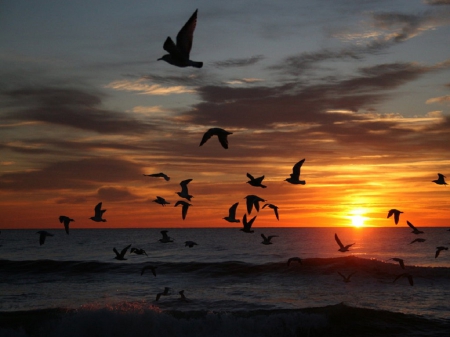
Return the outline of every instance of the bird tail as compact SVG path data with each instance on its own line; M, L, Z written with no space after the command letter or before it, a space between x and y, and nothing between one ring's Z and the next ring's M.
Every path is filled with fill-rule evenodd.
M189 64L193 67L198 68L202 68L203 64L203 62L191 61L190 63L192 64Z

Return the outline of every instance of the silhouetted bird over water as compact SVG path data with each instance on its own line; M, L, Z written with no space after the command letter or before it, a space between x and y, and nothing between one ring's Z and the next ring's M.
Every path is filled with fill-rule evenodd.
M288 178L284 180L292 184L298 184L305 185L306 182L304 180L300 180L300 171L305 159L302 159L293 166L292 173L291 173L289 178Z
M298 257L292 257L288 259L287 263L288 267L291 263L291 262L295 262L293 261L300 263L298 264L302 264L302 259Z
M188 191L188 187L186 186L194 179L187 179L182 181L181 180L180 185L182 189L181 192L177 192L178 195L182 198L184 198L188 200L189 201L191 201L192 195L189 195Z
M54 235L46 231L38 231L37 234L40 234L39 241L40 245L43 245L45 242L46 237L49 236L54 236Z
M72 219L66 216L59 216L59 222L64 224L65 230L68 235L69 233L69 225L71 221L74 221L74 219Z
M339 247L338 251L344 252L348 251L351 246L355 244L356 243L346 245L344 246L337 235L336 233L335 235L335 239L340 248Z
M140 249L135 247L132 247L130 250L130 254L133 253L137 255L144 255L148 256L148 255L144 249Z
M268 203L266 204L262 207L264 209L266 206L272 209L273 209L275 215L277 219L278 220L279 220L278 207L278 206Z
M238 219L236 219L236 210L239 204L239 202L234 203L229 209L229 216L222 218L229 222L235 223L239 223L241 221Z
M160 240L159 238L159 242L164 243L174 242L173 241L173 239L167 235L168 231L166 230L164 230L159 233L161 233L163 237Z
M255 231L251 230L252 225L256 218L256 216L255 216L249 221L247 221L246 213L245 215L244 213L243 220L243 228L239 229L242 231L246 233L252 233Z
M444 250L448 250L448 247L440 246L438 247L436 247L435 259L436 258L439 256L440 252Z
M263 239L263 241L261 243L265 245L269 245L272 244L271 239L275 237L279 237L276 235L272 235L267 237L263 234L261 234L261 236Z
M408 221L407 222L408 226L412 229L413 229L412 233L417 234L423 234L424 232L420 230L417 229L413 224Z
M107 220L102 218L104 212L106 212L106 209L104 210L101 209L102 205L102 202L101 202L97 204L94 209L95 213L96 214L92 217L90 217L90 219L96 222L107 222L105 221Z
M357 272L354 272L348 275L349 276L344 276L342 273L338 272L338 274L342 277L344 282L347 283L351 282L350 281L351 276L355 274Z
M114 246L113 250L116 255L114 258L114 259L121 260L127 260L124 257L127 251L131 246L131 244L122 249L120 254Z
M232 133L220 128L210 128L209 130L205 132L203 136L199 146L201 146L205 143L213 136L217 136L219 141L223 148L228 149L228 141L227 136L232 134Z
M243 199L247 199L246 200L247 211L249 215L251 214L253 207L255 208L258 213L260 209L259 204L259 202L262 202L267 201L255 195L248 195Z
M175 203L174 207L176 207L181 204L182 206L182 219L185 220L187 213L189 207L193 205L185 201L181 200L180 200Z
M446 177L442 174L438 173L438 179L431 181L439 185L447 185L446 181L445 180Z
M170 177L165 174L161 172L160 173L150 174L143 174L144 176L155 177L161 177L165 179L163 180L169 181L170 179Z
M404 269L405 269L404 262L404 260L400 258L392 258L388 260L392 260L398 262L401 268Z

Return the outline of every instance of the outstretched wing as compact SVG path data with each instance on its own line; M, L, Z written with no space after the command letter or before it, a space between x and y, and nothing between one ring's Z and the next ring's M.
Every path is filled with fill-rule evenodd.
M188 58L192 47L193 39L193 34L196 27L197 19L197 14L198 10L196 10L185 24L181 29L177 35L177 41L176 45L179 51L183 57Z
M302 160L296 163L293 167L293 174L292 172L291 177L294 177L299 178L300 174L301 167L303 164L305 160L306 159L302 159Z
M413 224L408 221L407 222L408 226L414 230L418 230L417 229Z
M340 247L340 248L344 248L343 244L342 243L336 233L335 235L335 239L337 243Z

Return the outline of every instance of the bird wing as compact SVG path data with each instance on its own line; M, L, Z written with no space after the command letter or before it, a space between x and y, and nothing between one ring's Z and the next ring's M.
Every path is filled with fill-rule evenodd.
M102 202L101 202L97 204L94 209L95 213L95 217L101 217L102 213L101 209L102 205Z
M168 231L165 230L160 232L162 234L163 238L164 239L168 239L169 238L167 234Z
M276 217L277 219L278 220L279 220L278 207L274 207L273 209Z
M122 249L121 253L120 254L121 257L124 257L127 251L131 246L131 244Z
M340 248L344 248L343 244L342 243L336 233L335 235L335 239L337 243L340 247Z
M218 134L218 139L223 148L228 149L228 145L227 134Z
M65 221L64 224L65 230L68 235L69 233L69 221Z
M177 35L177 47L180 52L185 58L189 58L189 56L193 41L193 34L196 27L197 19L197 9L181 29Z
M261 237L262 237L264 241L267 241L271 239L268 239L265 235L261 233Z
M440 249L437 249L435 254L435 258L437 258L438 257L440 253Z
M40 245L43 245L45 243L45 239L46 237L45 233L40 233L40 237L39 239Z
M345 281L346 278L342 273L338 272L338 273Z
M117 256L118 258L120 255L116 248L114 246L113 250Z
M438 173L438 179L440 180L444 180L445 176L442 174Z
M418 230L417 229L413 224L408 221L407 222L408 226L414 230Z
M396 224L398 224L399 220L400 212L397 211L394 216L395 225Z
M62 223L64 222L67 217L65 216L59 216L59 222Z
M182 216L183 220L184 220L187 214L188 209L190 205L191 204L185 203L184 202L182 209Z
M205 142L209 140L213 134L210 130L209 130L205 132L203 136L199 146L202 146Z
M181 193L184 194L188 194L188 189L187 185L190 184L188 183L194 179L187 179L182 181L181 180L180 184L182 188L182 189Z
M291 177L294 177L299 178L300 174L300 170L305 160L306 159L302 159L293 166L293 174L292 172Z
M251 213L253 206L253 198L249 197L246 198L247 213L250 214L251 214Z
M254 221L256 218L256 216L255 216L251 219L249 220L251 221L247 221L246 213L245 215L244 213L243 221L243 225L245 229L250 230Z
M236 210L238 206L239 202L238 202L234 204L229 208L229 217L234 218L235 218L236 212Z

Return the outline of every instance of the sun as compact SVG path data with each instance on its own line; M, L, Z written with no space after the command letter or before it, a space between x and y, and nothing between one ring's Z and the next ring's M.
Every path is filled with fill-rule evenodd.
M363 227L364 225L365 219L366 218L360 215L353 215L351 216L350 217L351 221L353 226L356 227Z

